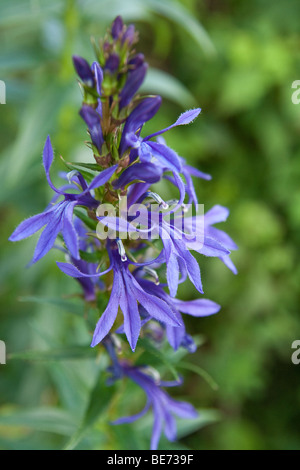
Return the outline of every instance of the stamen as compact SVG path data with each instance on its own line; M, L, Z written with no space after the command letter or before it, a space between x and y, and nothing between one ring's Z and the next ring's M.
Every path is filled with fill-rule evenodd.
M166 210L169 208L169 205L156 193L150 191L146 193L146 197L149 197L155 200L159 205L161 207Z
M148 375L153 378L156 384L159 385L161 381L161 377L158 371L152 367L150 366L146 366L142 368L145 374Z
M68 171L67 176L66 174L69 184L75 183L75 184L77 183L73 181L72 183L72 179L73 177L78 175L78 171L77 170L73 170L69 172Z
M117 335L115 334L111 334L111 338L113 343L116 348L117 352L117 354L121 354L122 353L122 349L121 342Z
M160 284L159 278L157 273L154 269L150 268L147 266L145 266L144 269L144 271L151 275L155 280L155 284L158 285Z
M127 257L123 243L120 239L116 239L116 242L118 247L118 251L121 257L121 259L123 262L127 261Z

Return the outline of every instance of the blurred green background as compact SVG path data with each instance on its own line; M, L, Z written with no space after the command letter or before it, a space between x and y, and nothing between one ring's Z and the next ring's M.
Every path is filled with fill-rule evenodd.
M0 338L7 343L8 365L0 365L0 449L53 449L63 447L75 432L82 418L98 371L105 366L105 357L76 360L76 347L71 361L60 353L18 360L18 353L27 350L64 351L67 346L87 345L90 337L83 319L83 305L73 303L71 295L80 291L76 283L59 272L55 264L57 253L49 254L36 265L27 270L37 237L15 244L6 240L21 220L44 209L51 197L41 163L41 152L48 132L59 155L70 161L91 159L83 143L86 136L85 126L78 115L81 98L71 60L72 53L94 59L89 36L101 37L115 16L120 13L126 22L134 22L140 33L139 51L144 52L151 67L143 90L162 94L164 100L160 112L147 127L156 130L173 122L182 111L194 106L202 107L201 117L192 125L166 134L168 144L192 164L213 176L212 182L196 181L199 200L208 209L217 203L230 207L230 219L222 226L239 245L239 251L232 255L240 273L236 277L218 260L199 257L205 296L223 305L220 314L206 319L187 319L188 331L201 335L202 343L197 352L183 360L208 372L219 386L213 388L198 374L185 369L185 386L174 393L204 410L200 420L193 424L179 423L179 444L173 445L162 439L161 448L220 449L300 449L300 367L291 363L291 343L300 336L299 293L300 270L299 257L300 199L300 107L291 103L292 82L300 78L299 2L291 0L227 0L139 0L90 0L84 1L0 0L0 77L7 85L7 104L0 107L1 161L1 317ZM77 448L140 449L148 447L152 419L148 417L130 426L110 427L102 417L81 439ZM127 415L134 401L137 409L144 404L143 393L132 384L121 384L109 408L111 417ZM189 283L180 293L185 299L197 296ZM28 302L28 296L47 297L48 303ZM53 172L64 169L57 158ZM108 397L100 393L103 408Z

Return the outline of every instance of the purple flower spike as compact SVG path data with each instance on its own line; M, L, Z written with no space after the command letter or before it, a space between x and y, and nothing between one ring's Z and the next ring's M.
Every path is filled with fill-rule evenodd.
M78 56L74 55L73 58L73 63L76 71L81 80L88 86L92 88L95 84L95 80L91 68L86 60Z
M102 130L100 122L100 116L94 109L87 105L83 105L80 111L80 115L86 123L88 127L92 141L96 147L101 153L101 149L104 142L103 137Z

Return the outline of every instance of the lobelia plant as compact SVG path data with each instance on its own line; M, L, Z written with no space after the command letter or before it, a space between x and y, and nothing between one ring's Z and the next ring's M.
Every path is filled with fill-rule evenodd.
M161 135L174 127L191 123L201 113L199 108L186 111L169 127L147 136L142 137L143 125L155 116L161 104L160 96L141 96L137 93L144 79L148 66L142 54L135 52L137 34L133 25L126 27L118 16L106 36L96 49L97 60L91 65L83 58L74 55L73 61L83 95L83 104L79 114L87 125L91 141L87 143L95 158L95 164L82 163L68 166L71 171L65 175L66 184L59 188L54 187L50 177L50 170L54 155L49 135L44 146L43 163L48 183L56 194L45 211L22 222L11 235L10 240L17 241L27 238L44 227L37 244L31 264L37 262L53 248L58 236L62 242L60 249L66 254L67 262L56 262L61 271L77 280L82 287L83 297L87 303L96 303L98 298L108 298L106 310L99 312L100 318L95 328L91 346L103 345L111 360L109 384L127 377L143 389L147 397L146 408L137 415L116 420L111 424L120 424L138 419L152 406L154 416L151 449L157 448L162 430L170 441L176 440L176 426L174 415L184 418L195 418L198 412L188 403L175 400L168 395L163 387L180 386L182 379L164 383L150 365L134 365L134 358L123 340L125 334L131 350L135 351L140 336L147 337L158 350L166 339L175 351L181 347L192 353L196 350L196 344L185 328L182 313L201 318L219 312L220 306L207 298L185 301L176 298L178 284L189 278L199 292L203 294L199 265L191 251L219 258L236 274L236 269L229 256L237 247L228 235L212 225L227 220L229 211L221 206L215 206L205 214L198 203L192 176L208 180L210 176L190 166L168 146ZM163 179L168 180L178 191L178 201L165 201L151 189L151 185ZM161 283L166 273L166 283ZM118 327L112 332L115 323Z

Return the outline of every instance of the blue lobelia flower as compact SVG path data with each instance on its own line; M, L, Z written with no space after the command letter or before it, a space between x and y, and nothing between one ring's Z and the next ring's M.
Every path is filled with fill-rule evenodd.
M161 100L159 96L151 98L147 98L138 105L129 116L124 127L120 145L120 152L122 153L129 147L136 150L141 162L149 162L154 158L157 164L166 169L177 172L181 172L182 166L180 159L176 152L165 145L158 142L154 142L149 139L153 138L162 134L176 126L189 124L198 116L201 110L202 109L198 108L187 111L180 116L175 123L162 130L143 138L140 137L140 131L142 124L154 116L160 105ZM145 105L150 107L152 103L151 111L145 114ZM147 119L143 120L142 115Z
M218 256L226 266L235 274L237 274L237 270L230 258L230 252L239 248L227 233L212 226L213 225L227 220L230 211L225 207L218 205L216 205L204 215L204 229L205 239L207 239L211 242L208 244L197 244L197 242L187 242L187 247L207 256ZM185 221L186 226L193 224L192 218L187 218ZM223 247L224 252L219 251L219 254L216 250L216 244Z
M168 341L175 351L181 346L186 348L190 352L195 352L196 346L191 336L187 334L181 313L187 314L197 318L209 316L218 313L221 307L216 303L208 299L196 299L188 301L185 301L174 298L167 294L163 289L161 285L157 285L147 279L139 278L140 271L137 271L137 279L142 288L153 295L155 295L165 301L176 314L177 317L182 321L182 325L175 328L170 325L165 325L167 337ZM144 323L151 320L151 314L146 316L144 311L143 316Z
M181 173L185 179L185 192L188 194L189 198L188 204L189 203L199 204L198 203L197 197L193 182L192 177L193 176L206 180L210 180L212 179L211 175L203 172L187 164L185 158L179 157L182 166ZM161 136L157 137L157 142L163 145L167 145L165 139ZM167 176L163 176L170 181L176 186L178 186L178 180L172 179Z
M106 273L112 269L114 275L112 288L110 298L107 306L96 326L91 346L93 347L100 343L103 339L110 331L115 321L120 306L124 317L124 332L133 351L135 350L141 327L141 321L138 309L137 302L143 306L147 312L151 312L151 316L157 320L175 327L181 324L177 317L167 304L163 300L144 291L129 270L129 265L128 261L122 260L118 250L113 245L116 243L108 244L107 247L110 258L111 265L106 271L96 274L84 273L71 264L58 262L57 265L64 273L74 278L93 277L98 277Z
M121 367L124 375L128 377L143 389L147 397L147 402L145 408L139 413L135 415L121 418L111 423L117 425L133 422L145 415L152 405L154 417L151 442L151 450L156 450L163 430L168 440L172 441L176 440L176 422L174 416L175 415L181 418L190 419L197 418L199 415L195 408L190 404L186 402L173 399L161 388L181 385L181 381L164 382L146 373L150 369L132 366L123 361Z
M83 178L78 172L78 179L82 188L82 192L78 194L68 193L56 188L53 184L50 178L50 168L54 158L54 155L49 135L48 135L43 152L43 162L49 186L56 192L58 196L63 196L64 200L47 209L43 212L27 219L20 224L9 238L10 241L18 241L27 238L45 226L46 226L39 239L31 263L34 263L47 254L54 244L58 233L62 233L68 250L73 258L79 259L78 239L76 231L73 224L73 210L76 205L82 205L91 208L96 208L99 204L92 196L90 191L102 185L110 179L117 167L116 165L100 172L88 186Z

